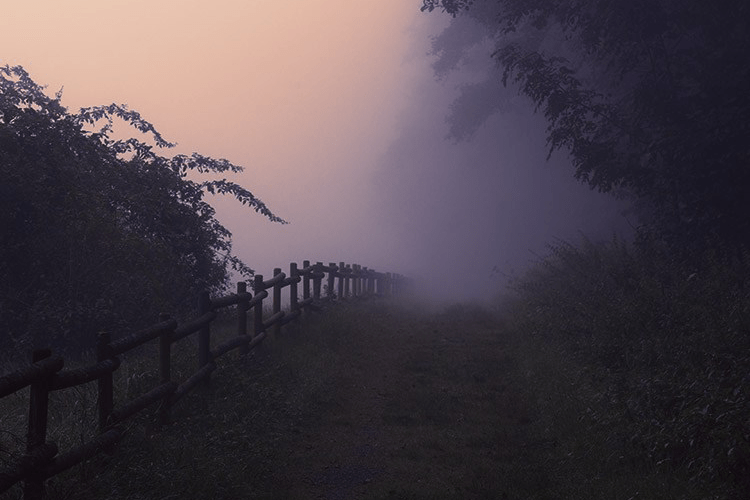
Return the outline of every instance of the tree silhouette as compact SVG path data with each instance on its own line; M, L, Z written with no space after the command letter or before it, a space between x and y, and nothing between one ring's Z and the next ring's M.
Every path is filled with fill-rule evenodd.
M558 2L539 0L486 0L464 1L424 0L422 10L442 9L452 15L471 17L494 41L493 58L500 64L502 84L516 86L547 119L549 152L560 149L569 152L578 179L599 190L621 192L636 198L644 222L677 248L717 239L734 246L750 244L750 198L746 194L750 185L750 93L750 67L746 59L750 51L749 6L741 0L726 0L717 4L690 0L629 1L625 2L565 0Z
M274 222L285 223L247 189L226 179L192 180L188 173L218 174L243 170L227 160L209 158L198 154L165 157L156 152L173 146L141 115L123 105L96 106L71 113L60 104L61 94L50 98L22 67L0 66L0 219L3 243L0 247L0 326L2 347L27 346L32 343L52 343L77 349L90 345L96 331L138 327L138 318L149 324L162 312L179 312L199 290L219 291L225 287L233 269L248 278L253 271L231 252L231 233L215 219L215 211L205 200L205 193L227 194ZM118 119L145 135L148 139L114 138L113 126Z

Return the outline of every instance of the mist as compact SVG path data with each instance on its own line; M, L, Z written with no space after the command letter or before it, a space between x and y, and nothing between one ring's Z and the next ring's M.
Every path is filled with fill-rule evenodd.
M403 100L396 100L392 128L377 137L391 136L389 141L380 140L379 147L361 148L325 178L315 176L316 182L289 194L305 200L290 216L291 225L282 227L260 221L249 234L234 230L236 246L241 256L258 267L258 272L269 273L272 266L308 258L325 262L355 262L380 271L397 272L414 279L420 297L438 302L495 300L513 276L518 275L545 253L548 244L559 240L576 241L583 237L594 240L628 236L630 228L623 214L626 205L607 194L596 193L573 178L571 163L559 153L548 160L544 120L512 89L504 88L498 78L486 92L494 93L486 106L501 110L485 120L464 115L472 109L457 109L454 102L468 84L484 81L496 71L488 50L472 50L457 72L439 80L435 75L436 56L431 53L432 39L446 29L448 18L438 15L416 15L407 29L407 39L395 78L400 78ZM460 121L450 114L464 113L463 121L483 121L469 137L458 141L450 131ZM218 202L232 229L231 201ZM284 216L290 203L275 203ZM267 253L259 240L275 248ZM368 116L362 116L362 126L367 128Z
M127 103L155 125L166 139L179 143L174 153L198 152L245 166L245 172L228 177L251 190L290 225L274 224L224 196L208 197L220 221L233 233L233 252L259 274L269 275L274 268L305 260L355 263L384 272L397 272L416 279L419 295L442 301L492 299L514 273L519 273L556 239L606 238L629 227L621 215L623 205L578 183L564 154L547 159L544 120L512 89L504 89L497 79L467 101L466 86L487 80L494 70L489 48L476 43L462 58L442 60L454 69L436 79L431 43L452 21L447 15L419 13L419 2L391 2L372 12L344 0L318 5L263 1L248 5L227 0L210 6L191 1L186 9L144 2L128 10L87 0L65 8L56 2L14 4L8 15L17 20L0 35L5 50L2 63L23 65L39 83L47 84L52 92L64 87L63 104L71 109L112 102ZM453 25L454 38L481 39L470 25ZM84 31L103 43L88 51ZM456 128L467 133L457 141Z
M503 87L488 48L480 44L465 54L462 63L446 77L437 79L433 67L439 58L431 53L431 40L445 27L445 17L433 16L413 31L411 63L420 65L422 72L408 104L401 112L398 137L381 158L375 180L377 192L384 197L379 216L397 244L400 266L418 282L421 295L442 301L465 300L493 300L508 282L544 254L548 244L559 240L576 241L583 237L596 240L629 235L629 226L623 215L626 205L609 195L594 192L573 178L572 166L564 155L555 154L548 161L544 119L534 113L532 106L517 96L515 89ZM473 109L470 102L456 100L473 90L480 90L481 104ZM466 38L471 38L472 20L457 19L453 23L463 23ZM469 123L467 137L460 137L462 122Z

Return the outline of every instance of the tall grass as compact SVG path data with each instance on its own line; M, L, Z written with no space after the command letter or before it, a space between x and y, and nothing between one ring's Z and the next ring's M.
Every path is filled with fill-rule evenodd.
M702 259L680 260L654 243L644 242L634 245L615 239L603 245L585 240L578 246L563 241L550 247L549 255L511 285L513 293L505 301L505 318L510 329L522 338L527 348L527 363L542 396L540 412L547 415L547 426L557 428L557 434L566 436L571 455L579 457L578 464L590 463L590 471L617 468L629 462L631 471L640 468L668 497L731 498L750 487L750 293L745 284L750 272L749 254L706 253ZM669 488L684 480L685 489L678 492Z
M308 434L325 427L355 428L358 407L346 413L347 395L366 394L367 412L383 429L381 446L392 451L387 467L411 471L400 485L373 484L370 497L388 497L390 490L405 492L396 498L413 498L427 486L413 484L413 470L458 470L454 476L441 473L446 484L454 480L452 497L480 497L480 492L507 492L509 498L629 499L634 498L741 499L750 488L750 369L750 294L744 284L750 272L750 256L713 253L687 264L654 244L633 245L617 240L599 245L585 240L577 246L563 242L550 247L550 254L515 282L501 312L502 328L492 314L470 305L447 307L441 313L374 300L365 308L346 303L283 330L244 359L234 353L221 363L209 388L187 396L174 408L172 424L155 429L154 407L134 418L114 457L100 456L55 478L47 487L51 499L123 498L291 498L292 482L285 476L302 441L316 443ZM50 437L65 449L88 439L95 430L95 384L72 393L63 390L53 396ZM141 394L156 384L155 344L127 359L116 373L117 394L125 401ZM0 400L0 464L9 455L22 452L26 406L24 393ZM173 351L174 379L184 379L195 367L195 346L186 339ZM386 371L388 383L361 392L345 389L363 381L374 366ZM211 331L217 341L236 334L231 319ZM17 498L21 488L15 488L6 498ZM404 450L401 437L414 445Z

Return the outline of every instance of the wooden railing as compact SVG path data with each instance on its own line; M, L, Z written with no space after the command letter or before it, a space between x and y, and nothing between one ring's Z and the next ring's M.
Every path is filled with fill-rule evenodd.
M295 263L290 264L289 276L277 268L270 279L264 280L263 275L254 275L253 294L248 292L246 282L237 283L237 293L212 299L207 292L200 295L196 318L181 324L164 314L155 325L113 341L108 333L99 333L96 346L97 363L84 368L64 369L64 360L49 349L34 350L29 366L0 377L0 399L30 386L26 452L0 470L0 494L23 480L24 499L31 500L44 498L44 481L104 451L113 452L115 443L123 436L123 422L150 406L159 403L157 417L160 423L169 423L171 416L171 409L180 399L200 384L208 384L210 375L216 368L215 359L235 349L244 355L264 341L269 331L277 335L283 326L299 317L305 311L319 311L326 304L345 299L378 295L385 296L398 294L405 279L399 275L379 273L357 265L310 263L306 260L300 270ZM47 441L49 393L90 383L97 382L98 435L85 443L60 454L56 443ZM121 365L121 355L158 338L159 384L135 399L115 407L113 374ZM172 379L172 345L193 334L197 335L197 370L181 382ZM211 348L211 326L219 310L234 305L237 317L237 335ZM288 311L282 310L282 289L289 287ZM270 297L272 314L264 318L264 303ZM248 332L248 320L252 311L252 332ZM301 281L302 299L297 296Z

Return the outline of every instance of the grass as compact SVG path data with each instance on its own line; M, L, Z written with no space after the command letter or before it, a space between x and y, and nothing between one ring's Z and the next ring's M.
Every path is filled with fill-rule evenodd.
M304 327L285 330L246 359L227 359L214 374L210 388L188 396L175 407L173 424L159 428L154 425L154 412L145 412L133 420L126 437L112 457L103 455L51 480L47 490L52 499L221 498L348 498L352 495L377 498L492 497L537 485L544 474L520 445L524 441L521 423L526 421L524 396L512 391L506 377L515 363L507 355L495 324L455 312L431 319L430 313L385 302L343 305L309 321ZM152 370L146 366L123 372L119 384L136 394L150 383L143 374ZM495 482L498 463L509 471L524 469L525 482Z
M552 399L539 401L539 415L558 436L566 436L563 448L572 450L571 461L564 458L556 466L566 477L579 477L593 498L619 498L623 491L632 492L624 498L739 498L747 491L750 468L749 386L750 346L747 321L750 298L744 284L750 270L748 256L707 254L702 259L680 260L647 241L635 247L616 240L605 245L585 241L577 247L563 242L551 248L550 255L515 284L515 293L505 306L507 326L529 353L521 359L531 360L529 385ZM574 483L565 498L581 498ZM580 422L570 420L578 412Z
M48 487L51 499L249 498L359 498L656 499L741 498L746 488L749 430L747 426L748 341L746 334L747 294L741 286L747 260L725 261L707 259L705 265L687 268L667 256L615 241L607 245L556 245L548 257L515 284L515 292L495 312L465 303L436 312L415 304L377 300L364 303L345 303L271 338L245 359L234 355L221 359L210 386L187 396L173 411L174 423L156 427L153 410L137 416L113 457L103 455L54 479ZM94 395L85 391L56 402L61 420L70 420L55 436L72 444L86 436L80 425L92 417L84 408ZM150 385L156 369L145 358L131 359L117 381L121 391L134 397ZM176 356L189 372L194 355L188 343ZM230 326L219 335L233 335Z

